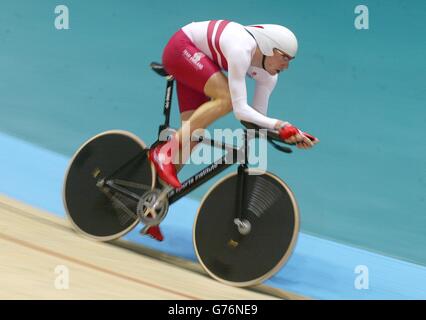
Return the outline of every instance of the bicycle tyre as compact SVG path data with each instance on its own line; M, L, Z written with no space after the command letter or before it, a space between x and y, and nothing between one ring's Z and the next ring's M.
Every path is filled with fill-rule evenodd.
M233 221L236 216L237 173L231 173L214 184L202 200L193 226L193 242L197 257L201 264L208 274L217 280L229 285L241 287L255 285L264 281L279 271L289 258L295 246L299 229L299 211L295 197L289 187L280 179L268 171L259 175L247 174L246 179L246 191L245 198L246 202L247 218L251 225L251 232L247 235L242 237ZM252 172L257 170L248 169Z

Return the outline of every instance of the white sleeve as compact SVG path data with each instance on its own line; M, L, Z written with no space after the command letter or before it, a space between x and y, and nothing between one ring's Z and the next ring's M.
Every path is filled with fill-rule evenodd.
M250 66L251 59L251 55L250 51L244 51L239 48L228 53L228 69L229 85L233 107L234 114L237 119L253 123L263 128L273 129L278 120L266 116L248 105L247 102L246 74ZM260 87L257 100L261 105L265 99L268 100L270 93L266 94L267 93L266 89Z
M250 77L256 81L255 90L252 104L255 109L264 115L267 115L268 106L269 102L269 98L277 82L278 76L277 74L273 76L264 70L260 68L255 67L251 67L248 73Z

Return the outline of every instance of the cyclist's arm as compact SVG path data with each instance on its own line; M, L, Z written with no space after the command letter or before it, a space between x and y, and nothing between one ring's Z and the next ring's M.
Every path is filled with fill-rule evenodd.
M246 77L246 73L250 66L251 56L250 52L245 52L240 49L229 53L228 62L229 66L228 69L229 85L233 107L234 114L237 119L253 123L263 128L273 129L278 120L266 116L248 105L247 100Z
M271 75L264 70L260 68L255 67L251 67L248 73L250 77L256 81L255 90L252 104L255 109L261 113L266 116L267 114L268 106L269 102L269 98L276 85L278 79L278 75Z

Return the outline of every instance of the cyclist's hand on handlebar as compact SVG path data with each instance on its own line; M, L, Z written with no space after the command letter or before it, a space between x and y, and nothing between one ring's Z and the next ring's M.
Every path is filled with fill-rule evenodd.
M302 131L289 123L281 123L280 127L278 130L280 138L284 140L286 143L295 144L298 148L303 149L308 149L312 147L320 140L310 134Z

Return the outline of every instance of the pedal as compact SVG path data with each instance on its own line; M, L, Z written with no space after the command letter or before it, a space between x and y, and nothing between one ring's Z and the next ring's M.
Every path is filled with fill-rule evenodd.
M156 240L161 242L162 241L164 240L164 236L162 234L160 229L158 225L150 226L146 225L140 230L140 234L143 235L147 235Z

